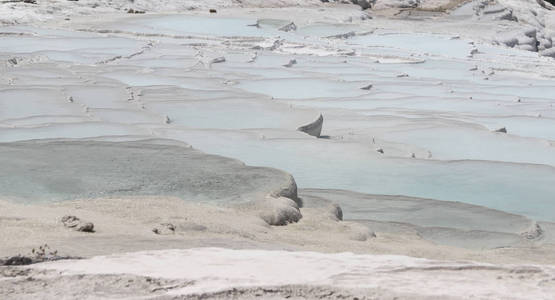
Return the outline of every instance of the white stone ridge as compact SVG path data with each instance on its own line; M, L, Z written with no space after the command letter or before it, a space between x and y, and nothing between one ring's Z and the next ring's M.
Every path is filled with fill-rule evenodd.
M39 0L34 3L27 3L22 0L2 0L0 3L0 24L12 24L25 23L55 19L61 20L77 15L95 15L101 13L126 13L131 9L134 13L149 12L155 12L176 13L185 12L193 10L204 10L234 7L279 7L320 5L323 3L318 0L266 0L262 1L256 0L180 0L176 1L172 0L136 0L131 2L122 0L117 1L101 0L82 0L78 1L56 0Z
M494 20L505 20L511 22L518 22L522 28L505 31L501 31L499 36L496 40L499 44L503 44L509 47L519 48L525 50L537 52L541 55L546 56L555 57L555 52L553 48L553 39L555 39L555 7L549 3L542 0L535 1L529 0L499 0L493 4L483 1L476 8L476 12L480 17L487 18Z
M168 290L166 295L206 295L231 289L263 287L298 286L344 288L352 290L373 290L377 288L387 291L394 295L410 295L419 299L425 299L434 297L456 299L486 298L491 299L550 299L555 292L555 284L547 282L555 278L555 267L548 265L541 266L527 265L502 265L468 262L446 262L394 255L362 255L350 253L340 253L330 254L314 252L301 252L254 250L235 250L219 248L195 248L197 249L151 251L94 257L90 259L60 261L34 265L38 269L52 269L61 272L62 276L73 275L126 274L158 278L183 280L189 284L177 288Z

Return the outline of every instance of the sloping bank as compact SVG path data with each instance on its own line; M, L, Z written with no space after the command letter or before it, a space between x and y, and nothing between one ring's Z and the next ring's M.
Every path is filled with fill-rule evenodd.
M190 202L231 206L258 215L270 225L283 225L297 221L302 217L298 208L297 187L292 176L282 171L269 168L247 166L240 161L213 155L207 155L186 145L171 140L151 140L110 142L104 141L54 140L7 143L0 144L0 185L1 197L20 203L34 203L55 202L67 200L133 196L164 196L177 197Z

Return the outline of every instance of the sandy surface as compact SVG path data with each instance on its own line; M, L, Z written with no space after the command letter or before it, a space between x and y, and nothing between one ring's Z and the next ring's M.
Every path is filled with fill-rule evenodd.
M188 203L176 198L155 198L134 197L71 201L42 205L26 205L2 202L1 236L5 242L0 249L3 257L19 254L32 256L31 250L45 244L49 245L52 251L57 250L59 255L84 257L109 254L116 252L130 252L142 250L214 246L239 249L246 248L305 250L328 252L349 251L359 253L396 254L427 258L513 263L554 263L553 246L549 244L485 250L476 250L437 245L424 239L416 232L388 232L384 230L373 232L358 222L338 220L336 207L326 202L307 203L307 207L299 209L304 217L298 222L284 226L270 226L257 215L248 210L220 207L206 204ZM95 224L95 233L78 232L65 227L60 220L65 215L73 215ZM152 230L164 223L172 223L176 229L172 233L155 234Z
M2 216L0 234L3 238L1 253L33 256L31 250L45 244L59 255L94 257L90 259L38 264L31 269L24 267L1 267L0 293L9 299L24 299L36 297L51 299L64 295L69 298L126 297L145 296L149 299L164 299L182 295L188 298L206 297L218 299L234 296L243 299L274 297L278 299L284 297L338 299L344 296L365 299L433 299L439 297L446 299L466 299L471 296L505 299L527 299L531 294L537 299L548 299L552 292L554 271L546 264L555 264L553 246L475 250L435 245L413 234L378 232L374 234L357 222L339 221L336 207L320 202L309 203L301 210L303 217L299 222L285 226L269 226L259 216L235 209L188 203L176 198L141 198L133 197L61 202L47 205L24 205L1 201ZM65 227L59 219L64 214L71 214L95 223L95 233L77 232ZM160 234L152 232L162 223L172 223L175 227L175 232ZM374 255L329 254L346 251ZM412 257L422 257L441 261L420 260ZM161 249L191 249L182 251ZM153 252L135 252L149 249ZM222 247L226 248L200 248L196 247Z

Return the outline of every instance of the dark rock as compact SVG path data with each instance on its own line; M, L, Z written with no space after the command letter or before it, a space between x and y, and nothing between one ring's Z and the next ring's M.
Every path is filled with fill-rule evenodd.
M343 213L341 208L337 203L336 205L335 203L331 205L331 211L333 215L337 220L342 221L343 219Z
M34 256L25 256L19 255L0 259L0 266L16 266L27 265L45 262L50 261L54 261L72 259L82 259L82 257L72 256L58 256L57 251L53 251L53 252L41 254L42 253L35 253Z
M1 262L0 265L10 266L21 265L28 265L34 262L33 261L31 258L25 256L21 256L20 255L16 256L10 257L3 261L0 261Z
M146 12L141 10L136 10L131 8L127 10L127 13L132 14L143 14Z

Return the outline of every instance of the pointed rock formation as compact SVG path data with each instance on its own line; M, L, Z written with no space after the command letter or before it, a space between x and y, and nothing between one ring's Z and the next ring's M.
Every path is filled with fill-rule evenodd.
M505 133L507 133L507 131L506 127L501 127L501 128L494 130L494 132Z
M320 137L321 132L323 124L323 116L320 114L319 118L313 122L309 124L300 127L296 130L304 132L312 136L319 137Z

